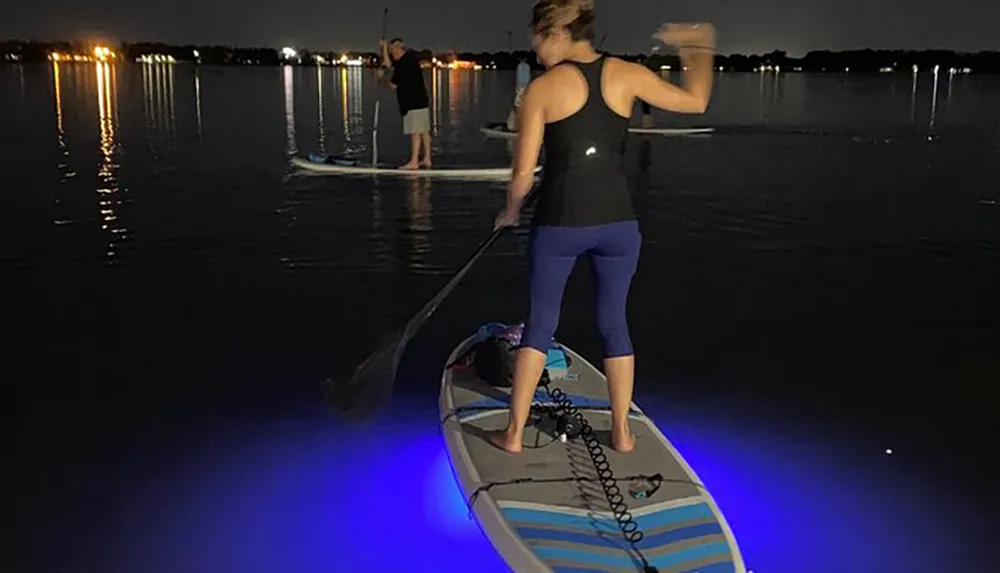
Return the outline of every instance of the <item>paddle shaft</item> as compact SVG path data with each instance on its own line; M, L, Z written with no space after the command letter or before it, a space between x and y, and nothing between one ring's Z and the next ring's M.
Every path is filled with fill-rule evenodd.
M372 163L373 167L378 165L378 137L380 109L380 90L376 89L377 96L375 104L373 127L373 139L372 148L373 152ZM379 48L379 69L381 70L383 62L381 61L384 53L384 42L386 41L387 27L388 8L384 8L382 18L382 30Z
M372 165L374 167L378 165L378 129L379 117L380 103L377 99L375 106L374 117L374 124L372 136L373 137L372 150L373 150Z

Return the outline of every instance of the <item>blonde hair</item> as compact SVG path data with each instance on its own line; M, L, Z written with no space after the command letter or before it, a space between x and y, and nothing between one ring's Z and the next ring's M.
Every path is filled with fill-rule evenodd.
M594 0L539 0L533 5L531 26L533 33L541 35L549 35L553 30L564 27L573 41L593 40L595 36L594 27Z

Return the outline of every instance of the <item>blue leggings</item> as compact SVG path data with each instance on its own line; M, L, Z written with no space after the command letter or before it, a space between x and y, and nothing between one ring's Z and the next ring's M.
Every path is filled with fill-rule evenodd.
M631 282L637 267L641 238L637 221L632 220L594 226L578 227L539 226L532 229L529 251L530 263L530 307L520 345L532 348L543 353L547 352L558 324L565 285L579 255L586 253L589 257L596 293L596 322L604 343L605 358L633 355L626 317L626 304Z

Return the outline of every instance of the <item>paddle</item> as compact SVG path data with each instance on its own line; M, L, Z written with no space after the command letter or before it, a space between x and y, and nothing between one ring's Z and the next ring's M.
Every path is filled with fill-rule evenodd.
M378 166L378 142L377 137L379 126L380 96L381 92L376 86L376 99L374 112L373 129L373 153L372 166ZM388 8L384 8L382 18L382 30L379 51L379 69L383 67L384 42L386 42Z
M328 377L324 383L324 391L327 404L347 417L362 418L370 416L390 397L401 357L408 343L480 258L496 241L506 229L502 227L494 231L480 245L442 289L429 301L401 328L392 333L378 349L356 368L349 381L337 381Z

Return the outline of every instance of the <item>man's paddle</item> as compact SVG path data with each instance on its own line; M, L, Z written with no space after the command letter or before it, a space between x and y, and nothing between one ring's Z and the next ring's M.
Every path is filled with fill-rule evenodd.
M496 241L506 229L502 227L493 231L442 289L401 328L392 333L380 347L356 368L350 380L338 382L329 377L324 384L326 402L337 411L350 418L362 418L370 416L390 397L400 360L407 344L470 270L474 264Z
M378 140L377 140L379 125L380 97L380 92L377 85L384 62L383 57L384 54L387 30L387 22L388 8L384 8L382 18L382 30L379 48L379 66L376 72L376 99L374 112L373 129L372 166L378 166Z

